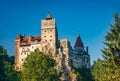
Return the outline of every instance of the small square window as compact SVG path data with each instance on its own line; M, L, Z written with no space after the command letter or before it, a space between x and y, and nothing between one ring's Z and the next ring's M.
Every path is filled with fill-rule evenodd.
M49 30L52 31L52 29Z
M43 31L46 32L46 31L47 30Z
M20 60L23 61L23 59Z
M49 40L52 41L52 39Z
M50 37L52 37L51 35Z
M47 37L45 36L44 36L45 38Z

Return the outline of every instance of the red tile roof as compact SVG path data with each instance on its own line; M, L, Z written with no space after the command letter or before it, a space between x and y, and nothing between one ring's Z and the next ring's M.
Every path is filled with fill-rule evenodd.
M22 46L26 45L30 45L30 39L28 38L23 38L20 44Z
M31 39L34 40L41 40L41 36L35 36Z
M22 46L31 45L31 41L37 40L41 40L41 36L33 36L35 37L31 37L25 38L26 37L22 38L21 39L20 45Z
M46 19L52 19L50 13L48 13L48 16L47 14Z
M83 47L83 45L82 41L80 37L80 35L78 35L76 42L74 47Z
M19 34L16 38L16 39L20 39L20 35Z

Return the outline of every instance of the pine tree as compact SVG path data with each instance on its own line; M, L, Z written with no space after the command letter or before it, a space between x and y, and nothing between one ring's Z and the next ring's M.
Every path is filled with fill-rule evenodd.
M104 43L107 47L102 50L103 55L104 59L104 64L107 68L107 70L109 70L108 76L108 80L114 81L115 79L116 81L120 80L119 76L120 78L120 21L119 14L117 13L114 15L115 21L114 25L111 25L110 33L109 31L105 37L105 42Z
M102 50L103 56L103 61L96 61L96 63L101 63L99 64L94 64L93 67L93 73L95 80L100 81L101 81L99 78L103 79L101 80L104 81L120 81L120 20L119 15L117 12L114 16L115 21L113 25L111 25L110 31L106 33L108 34L105 36L105 41L104 43L106 46L107 47ZM103 72L98 72L101 71Z

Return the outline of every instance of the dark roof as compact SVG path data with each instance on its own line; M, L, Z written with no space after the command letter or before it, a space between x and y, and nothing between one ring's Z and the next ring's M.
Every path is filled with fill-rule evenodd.
M77 47L83 47L83 46L82 39L81 41L80 35L78 35L74 48Z

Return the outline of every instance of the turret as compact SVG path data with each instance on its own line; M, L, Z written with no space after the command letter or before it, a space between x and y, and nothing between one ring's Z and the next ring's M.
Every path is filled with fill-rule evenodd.
M79 47L83 47L83 45L82 41L80 37L80 35L78 35L74 48Z
M80 35L78 35L75 43L74 50L79 52L81 52L79 51L84 52L84 46L82 41Z
M20 71L19 65L20 55L20 51L19 53L20 47L21 35L18 35L15 40L15 70Z

